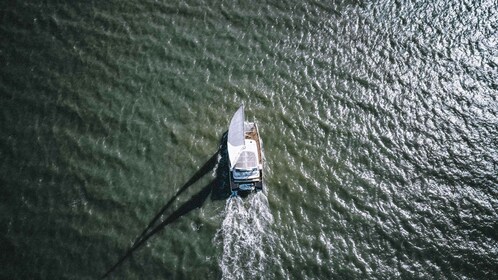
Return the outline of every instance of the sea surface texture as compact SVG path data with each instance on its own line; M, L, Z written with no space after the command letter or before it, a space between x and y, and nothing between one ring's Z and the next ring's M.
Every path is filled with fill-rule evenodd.
M497 0L263 1L154 0L48 1L3 1L0 5L0 279L97 279L107 273L108 279L498 279L498 4ZM231 199L227 187L226 133L230 119L241 103L245 105L247 119L258 121L265 152L265 192Z

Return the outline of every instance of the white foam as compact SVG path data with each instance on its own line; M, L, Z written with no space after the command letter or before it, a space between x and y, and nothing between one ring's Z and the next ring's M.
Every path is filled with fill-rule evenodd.
M244 199L237 197L231 198L227 201L225 209L225 217L216 238L223 247L223 253L219 261L219 264L222 271L222 279L246 279L263 278L265 269L267 262L267 253L271 254L272 250L271 241L273 239L270 229L270 225L273 221L273 217L270 211L267 198L263 192L259 192Z

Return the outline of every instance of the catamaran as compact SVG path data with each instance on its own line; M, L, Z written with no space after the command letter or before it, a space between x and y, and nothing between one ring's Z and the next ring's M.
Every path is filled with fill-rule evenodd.
M256 191L264 189L262 180L263 174L263 158L262 145L259 133L258 128L255 122L245 122L244 105L241 105L232 118L230 124L228 132L227 146L229 162L229 174L231 191L233 196L236 196L238 191Z

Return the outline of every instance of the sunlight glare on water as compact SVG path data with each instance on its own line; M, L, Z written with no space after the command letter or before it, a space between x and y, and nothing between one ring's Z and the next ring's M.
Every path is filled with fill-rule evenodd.
M0 279L96 279L109 269L164 206L171 202L161 217L171 221L112 273L115 279L262 279L498 279L498 239L496 235L498 200L498 8L497 0L301 1L109 0L71 3L48 1L4 1L0 9L0 235ZM247 119L257 121L265 147L265 179L269 193L227 200L227 164L223 149L218 149L231 117L243 102ZM219 152L219 163L206 159ZM182 188L193 177L195 182Z

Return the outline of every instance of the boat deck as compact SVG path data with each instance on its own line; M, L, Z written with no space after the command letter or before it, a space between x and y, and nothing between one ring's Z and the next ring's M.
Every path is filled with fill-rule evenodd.
M245 139L248 139L256 141L256 142L258 149L257 148L258 152L259 164L262 164L262 160L261 147L260 140L257 129L255 125L253 125L250 130L245 132Z

